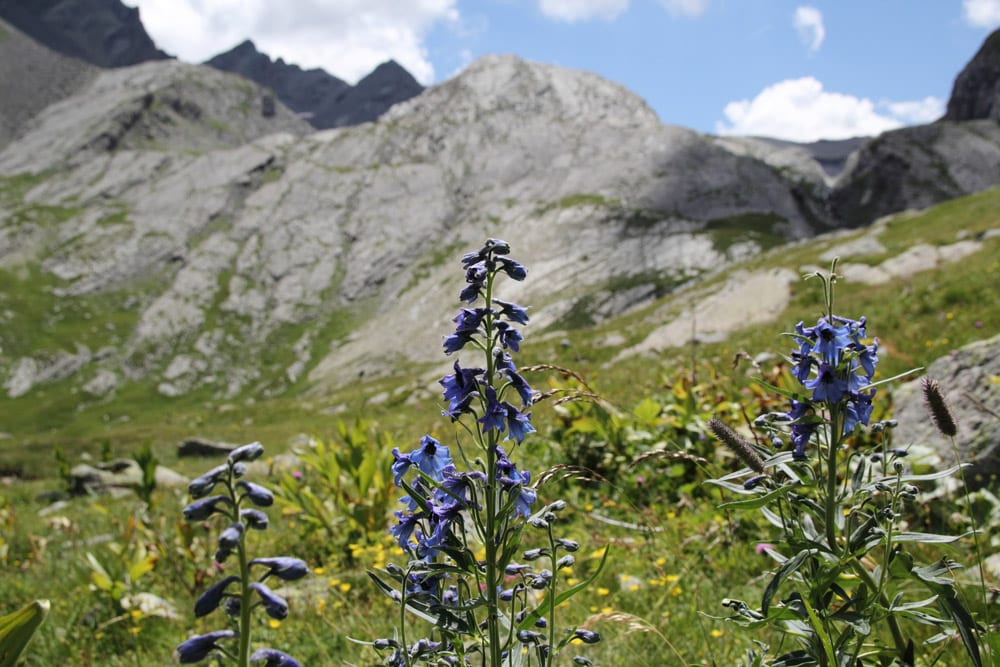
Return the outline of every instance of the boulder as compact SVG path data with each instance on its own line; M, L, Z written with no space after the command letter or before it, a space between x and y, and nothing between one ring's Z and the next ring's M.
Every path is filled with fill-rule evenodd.
M955 443L960 460L972 464L966 471L966 479L971 490L995 485L1000 471L1000 335L967 345L933 362L927 369L927 376L937 382L948 403L958 428ZM899 388L894 394L895 416L900 423L893 438L895 445L905 447L911 445L928 448L940 467L954 465L955 457L951 442L937 431L927 412L919 381L913 381Z
M117 459L92 465L82 463L75 466L70 470L70 490L73 495L87 495L108 493L113 495L122 494L140 484L142 480L142 470L135 460L128 459ZM169 487L186 485L189 479L170 469L162 466L157 466L155 476L157 486Z
M178 457L222 457L226 456L239 445L213 441L200 438L188 438L181 442L178 448Z

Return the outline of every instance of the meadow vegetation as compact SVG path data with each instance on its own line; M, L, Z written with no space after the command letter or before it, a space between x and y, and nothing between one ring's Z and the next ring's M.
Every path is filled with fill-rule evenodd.
M218 629L219 617L195 618L191 604L222 576L213 561L222 524L184 520L181 510L192 502L186 488L155 488L122 497L88 496L50 504L45 493L61 485L53 455L57 447L69 461L136 453L139 443L151 444L148 454L192 477L204 474L205 463L176 459L174 445L193 431L228 442L265 442L267 455L248 464L247 479L266 480L275 495L268 530L253 534L255 554L292 554L308 563L309 575L280 591L291 610L287 621L263 614L251 619L254 644L283 648L305 665L379 665L379 654L364 642L397 636L400 607L368 575L414 559L389 532L401 491L394 483L392 449L411 451L424 433L451 445L460 429L441 411L447 400L412 398L398 387L419 383L427 368L401 368L400 377L353 385L323 399L296 390L272 400L242 397L222 406L202 392L167 400L142 383L120 390L114 402L83 404L58 382L5 402L3 469L33 472L0 487L0 615L41 597L51 601L51 610L23 658L23 665L171 665L174 650L186 637ZM802 342L780 334L830 314L815 280L793 285L791 302L772 326L739 330L722 343L702 344L616 361L605 342L612 333L635 343L670 309L666 299L605 323L564 331L536 331L518 359L520 371L537 393L530 414L535 431L517 449L517 468L531 468L536 511L559 500L558 537L581 544L571 565L553 569L556 586L580 592L558 605L559 625L599 633L602 640L579 651L595 665L814 664L763 662L762 645L773 647L768 658L797 648L795 632L787 639L789 616L767 621L766 591L793 610L823 568L794 570L761 545L796 543L758 509L790 492L781 484L743 487L747 474L738 452L721 445L711 421L718 420L750 438L748 426L759 414L787 412L789 397L803 391L788 353ZM1000 239L985 234L1000 227L1000 190L993 190L889 221L880 235L885 254L843 259L874 264L917 243L939 245L980 238L984 247L955 265L944 264L880 286L837 282L836 313L865 317L879 344L877 382L925 365L956 347L1000 331ZM973 665L968 642L976 642L984 664L997 657L996 599L979 580L979 555L964 519L929 497L937 480L916 480L891 519L912 533L950 535L947 540L907 538L906 555L915 565L951 564L926 576L955 587L951 606L923 601L935 595L920 578L894 583L909 616L903 620L916 665ZM854 458L833 485L859 480L842 512L865 525L876 465L857 470L858 457L888 450L878 429L859 428L842 449ZM826 665L838 636L891 646L898 633L880 616L850 616L831 606L828 641L815 641ZM866 229L836 237L774 248L740 267L822 267L821 253ZM773 478L805 472L758 430L754 435ZM893 546L861 539L868 553L850 553L869 572L886 577ZM994 550L999 525L988 491L977 500L980 544ZM829 605L829 590L853 591L861 572L843 569L828 575L820 600ZM881 424L892 417L891 385L880 391L866 423ZM897 478L930 471L901 457ZM866 665L891 664L868 648L857 650ZM845 545L855 534L834 535L817 519L821 534ZM817 503L830 491L827 477L817 484ZM378 393L390 398L375 405L358 398ZM957 510L966 500L960 494L943 499ZM541 607L552 588L530 600Z

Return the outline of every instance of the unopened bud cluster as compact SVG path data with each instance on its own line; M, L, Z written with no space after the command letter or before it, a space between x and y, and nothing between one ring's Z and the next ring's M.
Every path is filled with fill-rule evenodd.
M227 523L217 537L216 563L223 564L233 555L237 556L239 573L226 576L208 588L196 601L194 611L197 618L209 615L221 606L234 627L193 637L179 645L175 655L181 664L197 663L212 656L233 658L243 667L247 661L267 667L298 667L299 663L288 655L275 649L263 648L248 656L250 612L259 606L272 619L283 620L288 616L288 603L268 587L265 581L272 577L281 581L296 581L309 573L305 561L293 557L248 558L245 541L248 530L266 530L269 522L266 514L258 508L271 506L274 500L273 494L263 486L242 479L247 471L247 464L263 455L263 445L255 442L233 450L225 462L190 482L187 490L193 501L183 509L183 517L190 522L206 521L218 515ZM239 640L239 649L235 654L218 642L233 639ZM254 582L250 580L252 572L258 576ZM255 507L243 507L248 503ZM212 493L221 488L221 493Z

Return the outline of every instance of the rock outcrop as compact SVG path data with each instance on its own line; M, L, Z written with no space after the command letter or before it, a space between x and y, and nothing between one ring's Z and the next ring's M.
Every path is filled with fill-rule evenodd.
M966 471L966 480L972 490L995 483L1000 475L1000 335L963 347L933 362L927 369L926 376L937 382L945 397L958 428L955 442L958 458L972 466ZM895 415L899 422L894 438L894 445L905 447L916 445L920 451L930 451L941 467L955 465L956 452L952 450L951 441L938 432L928 414L918 380L906 384L894 393Z
M836 181L829 197L829 210L842 226L855 227L868 224L885 215L903 210L924 208L946 200L986 189L1000 182L1000 123L993 120L958 122L941 122L889 131L866 141L851 157L846 168Z
M77 92L89 85L99 72L97 68L79 60L55 52L26 36L9 23L0 19L0 80L3 84L3 94L0 98L0 150L26 128L30 121L48 106Z
M100 67L122 67L153 60L163 60L171 57L157 48L141 23L138 8L127 7L118 0L0 0L0 16L36 41L55 51Z
M956 78L943 120L948 121L991 120L1000 121L1000 28L988 36L981 48Z

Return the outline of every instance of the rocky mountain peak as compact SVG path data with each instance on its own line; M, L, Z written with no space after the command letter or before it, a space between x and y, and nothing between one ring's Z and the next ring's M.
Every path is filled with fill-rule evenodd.
M943 120L954 121L981 120L986 119L1000 120L1000 28L988 36L977 53L956 78Z
M169 59L169 55L157 48L141 23L138 8L127 7L118 0L32 0L28 3L21 0L0 0L0 16L30 37L53 50L101 67L123 67L151 60Z
M245 40L228 51L215 56L204 64L219 70L234 73L271 89L280 100L292 110L304 115L316 127L321 127L322 119L316 112L327 100L335 99L351 86L347 83L321 69L304 70L297 65L285 63L281 58L274 60L266 54L259 51L251 40Z
M489 55L476 60L457 76L427 91L424 95L394 109L389 113L390 117L428 113L431 108L454 122L469 122L488 114L505 111L527 116L544 115L556 119L590 120L614 126L659 126L660 122L654 111L641 98L624 87L592 73L528 61L512 55Z

